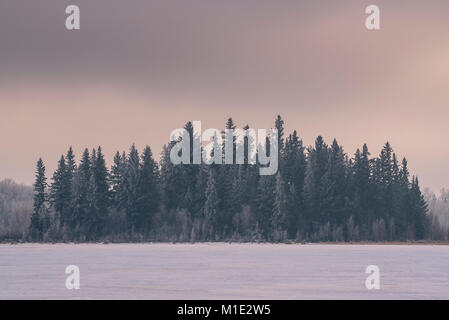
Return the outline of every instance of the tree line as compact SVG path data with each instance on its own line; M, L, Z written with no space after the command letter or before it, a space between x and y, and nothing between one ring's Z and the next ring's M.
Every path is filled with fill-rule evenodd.
M410 176L406 158L399 160L387 141L378 157L371 157L366 144L349 156L336 139L329 146L320 135L313 146L305 147L296 130L284 137L284 120L277 115L274 125L278 132L279 171L273 176L259 176L259 164L248 164L247 151L244 165L173 164L170 160L170 152L175 142L170 142L163 147L159 163L155 161L149 145L140 153L133 144L128 152L116 152L111 168L107 167L101 147L91 150L85 149L77 165L72 147L59 160L57 169L48 183L42 158L37 163L33 207L29 231L29 238L35 241L243 241L362 241L413 240L427 238L431 232L431 219L416 176ZM236 129L234 121L230 117L225 124L226 129ZM188 121L184 127L194 140L192 123ZM244 145L246 151L249 138L245 137Z
M9 179L6 179L0 182L0 241L6 239L26 239L29 230L30 218L32 214L33 194L33 189L29 186L18 184Z
M429 213L429 218L431 226L429 232L429 238L433 239L444 240L449 240L449 190L444 188L440 190L440 193L438 194L433 193L430 189L426 188L424 191L424 197L428 205Z

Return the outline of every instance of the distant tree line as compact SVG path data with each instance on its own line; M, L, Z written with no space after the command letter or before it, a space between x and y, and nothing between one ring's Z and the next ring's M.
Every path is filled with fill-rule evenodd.
M32 214L33 194L33 189L29 186L21 185L16 183L9 179L6 179L0 182L0 240L11 239L17 240L26 239L29 230L30 218Z
M248 164L247 155L243 165L172 164L169 153L175 142L163 146L159 164L155 161L149 145L140 153L133 144L129 151L116 153L111 167L107 168L101 147L84 151L77 165L71 148L60 158L57 169L48 184L42 159L38 160L34 188L34 204L29 231L30 239L37 241L93 241L100 240L123 241L358 241L414 240L427 238L431 233L431 220L416 177L410 177L406 159L398 160L390 144L386 143L378 157L371 158L366 144L352 156L347 155L335 139L329 146L320 135L313 146L306 147L295 131L284 138L284 121L278 115L274 124L279 134L279 170L275 176L260 176L258 165ZM229 118L226 123L226 129L236 129L233 119ZM193 136L193 125L188 121L184 128ZM246 136L244 143L247 149L248 141Z
M424 197L428 205L428 211L430 223L429 238L433 239L444 240L449 240L449 190L444 188L440 190L440 194L436 196L433 192L426 188L424 192Z

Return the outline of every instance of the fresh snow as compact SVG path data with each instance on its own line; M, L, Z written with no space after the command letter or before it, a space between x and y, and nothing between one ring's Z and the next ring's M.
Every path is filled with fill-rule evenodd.
M324 245L246 244L207 243L203 244L36 244L0 245L0 299L449 299L449 246L411 245ZM77 265L80 269L80 290L68 290L65 286L66 277L65 268L69 265ZM368 290L365 286L366 275L365 270L368 265L377 265L380 269L380 290Z

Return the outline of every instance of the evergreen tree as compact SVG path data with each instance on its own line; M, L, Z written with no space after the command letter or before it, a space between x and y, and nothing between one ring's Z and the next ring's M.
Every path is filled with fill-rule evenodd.
M224 146L225 149L225 146L232 144L232 156L233 154L232 163L235 164L236 162L236 137L233 135L230 141L228 138L225 133L226 132L222 132L223 136ZM225 128L228 130L233 130L233 132L236 128L236 126L234 123L232 118L228 118L227 123L226 121ZM223 157L225 157L225 154L223 154ZM225 163L225 161L222 162Z
M241 185L242 194L241 201L241 205L253 205L257 195L257 190L259 175L259 166L256 164L249 164L250 152L249 146L255 144L252 137L245 135L243 144L244 150L244 162L243 169L241 173L242 176L240 181ZM248 130L250 129L249 125L244 126L244 130Z
M180 207L180 205L184 196L183 176L180 174L182 171L180 165L174 166L170 159L170 152L174 144L173 141L167 145L164 145L161 155L160 165L161 169L161 184L163 204L165 210L169 211L173 211ZM171 223L174 221L167 221Z
M88 238L93 239L103 236L105 232L104 227L107 221L109 201L109 187L108 178L109 174L105 162L101 147L99 146L97 150L92 152L91 163L92 163L90 179L89 180L89 203L88 226L87 224L88 232Z
M305 151L302 140L298 139L296 129L286 140L285 144L283 160L281 163L282 168L281 170L283 179L288 187L290 194L289 199L289 209L287 214L288 236L291 239L296 237L299 225L303 227L305 220L304 195L304 188L306 169L306 160Z
M209 176L207 181L207 185L205 195L206 200L204 206L204 228L203 233L208 240L214 240L215 231L219 226L218 212L219 208L219 201L217 192L216 187L215 175L213 170L209 167Z
M126 155L124 152L122 155L117 151L114 157L113 162L110 173L111 191L111 204L119 211L124 208L124 176L126 168Z
M371 173L368 148L366 144L364 144L361 153L359 149L357 149L354 159L353 166L353 176L351 182L352 182L354 207L352 214L356 225L360 225L371 226L374 217L371 208L373 204L372 196Z
M128 157L124 178L124 183L125 203L126 207L125 209L127 218L128 226L131 230L133 230L138 220L138 206L137 204L139 195L138 194L138 187L140 179L140 161L138 151L133 143L131 147Z
M238 209L240 205L237 201L238 199L235 194L235 183L234 179L237 178L237 172L238 174L237 166L233 164L225 164L220 166L212 166L212 170L215 170L216 188L219 200L218 221L217 225L215 228L215 232L221 236L225 236L231 234L232 223L234 215ZM229 142L223 131L223 137L224 145L220 146L222 150L223 163L225 163L225 146L231 144L233 149L233 163L235 163L236 155L236 151L235 136ZM231 130L235 130L236 126L231 118L229 118L226 123L226 129ZM216 139L214 139L214 143L218 143Z
M413 221L411 225L414 235L414 239L423 239L425 238L428 226L428 218L427 213L428 209L427 204L420 190L418 179L416 176L412 180L412 186L411 184L410 194L411 220Z
M257 192L257 196L255 204L253 211L256 215L257 230L261 236L265 239L270 239L273 230L272 219L274 208L275 201L274 197L275 193L275 182L271 176L261 176L258 183Z
M62 155L58 163L57 169L54 173L52 179L52 183L50 187L50 200L52 207L56 214L56 217L59 223L59 227L63 227L65 222L66 218L64 214L66 211L69 196L67 188L67 172L65 159L63 155Z
M387 221L390 214L390 208L387 206L391 205L390 200L390 189L392 182L392 172L393 164L392 157L393 151L388 141L384 146L379 156L372 160L373 182L373 189L375 213L376 220L382 219Z
M171 142L163 148L159 167L154 160L150 147L146 147L141 156L133 144L128 154L116 152L109 175L101 148L84 152L77 167L72 148L59 160L47 197L45 171L42 159L38 161L34 188L34 208L29 229L32 240L55 239L94 240L107 235L136 236L144 240L149 234L165 241L173 239L185 241L189 239L217 240L258 238L262 240L281 241L286 239L329 240L357 240L362 239L385 240L421 239L434 236L436 224L427 213L427 205L421 192L417 177L411 179L406 158L399 162L390 144L386 143L378 157L372 159L365 144L350 160L336 140L329 147L319 135L314 146L305 149L295 130L284 139L284 122L279 115L274 122L279 134L279 170L275 176L259 176L260 164L249 164L249 147L253 142L249 136L243 137L244 164L235 165L237 146L235 137L224 136L225 146L232 143L233 165L186 164L172 165L169 152L176 142ZM189 120L184 127L190 135L190 159L193 163L193 146L201 137L193 135L193 125ZM214 136L215 152L220 149L218 157L224 158L223 147ZM233 118L227 118L226 129L236 129ZM268 136L265 140L266 152L270 152ZM50 222L60 229L50 229Z
M45 167L43 162L41 158L40 158L37 163L36 173L34 187L33 213L31 217L30 229L30 233L31 239L39 241L43 239L43 235L47 230L50 223L47 202L47 185L45 173Z
M279 130L278 131L278 147L279 153L281 156L284 149L284 126L283 128L284 122L279 114L275 120L275 129Z
M392 184L393 180L393 150L389 142L386 142L377 161L378 162L377 166L377 170L376 174L377 174L378 183L382 188L386 189Z
M409 175L407 160L403 158L398 178L397 187L396 197L395 202L397 207L396 208L395 222L396 228L397 238L403 240L407 238L408 220L407 214L410 210L410 205L409 198L410 186Z
M70 225L72 232L72 238L81 239L86 236L88 219L90 204L89 200L90 198L91 165L90 155L87 148L86 148L83 153L80 163L76 171L73 184L72 213L70 221Z
M76 167L75 158L72 147L71 146L67 152L66 159L66 172L67 176L66 178L67 188L69 191L70 194L71 192L72 185L73 183L73 179L76 171ZM68 197L71 198L71 196Z
M273 209L272 220L274 231L274 236L275 240L283 240L284 236L284 231L287 231L288 215L287 217L289 206L288 208L289 195L281 175L279 171L276 176L275 186L274 191L274 200Z
M196 190L197 178L199 170L199 164L193 164L194 153L193 149L194 145L200 138L194 134L193 125L191 121L188 121L183 128L187 131L190 138L190 149L189 154L190 160L190 164L183 164L178 165L173 168L174 174L178 176L178 184L177 188L180 196L179 200L178 207L185 209L191 214L195 213L196 207Z
M160 198L159 191L159 174L158 167L153 157L150 147L148 145L144 150L141 158L142 158L137 191L137 214L133 223L136 230L148 231L151 225L153 215L159 210L159 202Z
M307 214L308 225L305 230L307 232L311 234L318 231L319 227L327 223L327 217L323 213L322 208L324 195L322 187L322 179L325 173L328 162L328 147L320 135L315 142L315 148L309 148L304 191L305 203Z
M328 154L328 160L324 174L321 183L321 189L323 193L323 196L321 208L321 218L324 223L329 222L334 227L343 225L343 224L349 217L346 216L347 209L346 204L346 166L344 154L341 146L339 146L335 138Z

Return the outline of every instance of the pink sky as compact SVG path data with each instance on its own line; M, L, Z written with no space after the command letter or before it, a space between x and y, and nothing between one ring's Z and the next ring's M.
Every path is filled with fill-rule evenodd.
M248 124L256 128L270 128L277 113L286 120L286 132L297 129L308 146L321 133L329 143L334 136L350 155L366 141L372 154L377 155L385 141L390 141L398 154L408 158L412 172L420 177L421 184L436 190L449 185L449 150L447 146L449 106L449 2L443 1L311 1L244 0L240 1L173 0L165 1L36 1L2 1L0 8L0 179L9 178L28 184L33 182L35 161L40 157L44 159L50 176L60 156L71 144L78 156L87 147L102 145L109 161L116 150L127 150L134 141L140 149L149 144L157 155L173 129L180 127L188 120L201 120L204 127L223 128L227 117L232 116L238 125ZM64 9L67 4L79 4L81 11L81 31L69 32L64 29ZM381 10L381 30L373 32L364 28L364 8L370 4L378 4Z

